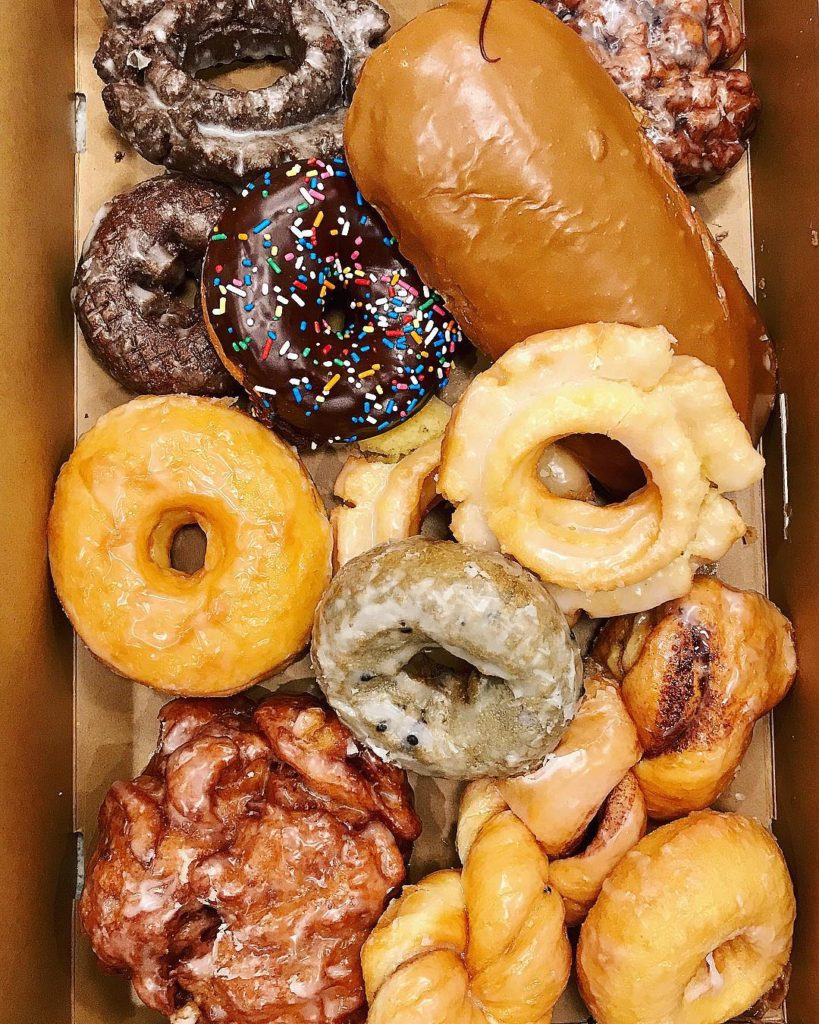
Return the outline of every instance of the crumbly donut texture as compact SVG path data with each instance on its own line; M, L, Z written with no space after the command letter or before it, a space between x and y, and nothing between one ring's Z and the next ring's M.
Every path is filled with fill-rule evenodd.
M455 321L398 251L394 239L375 210L363 200L342 157L326 160L311 158L265 173L225 209L208 246L202 277L205 316L216 350L247 392L259 420L314 442L350 442L382 433L408 420L447 382L451 359L461 335Z
M418 773L452 778L501 777L532 769L555 747L574 712L583 679L579 653L564 619L538 580L510 559L449 542L418 537L379 546L347 563L334 578L317 612L312 653L319 683L344 722L379 753ZM435 661L426 652L435 648L471 665L468 676Z
M296 658L308 643L314 611L330 576L331 534L325 511L305 468L289 446L225 400L172 396L139 398L104 415L80 441L59 475L48 525L49 558L56 591L73 626L95 655L120 674L167 692L196 696L227 695L275 673ZM190 575L173 568L170 549L178 530L197 523L208 539L203 567Z
M94 64L105 84L103 98L112 124L147 160L215 180L239 184L289 159L340 153L344 116L361 64L388 29L388 15L372 0L167 0L159 5L145 0L110 0L107 10L117 21L103 34ZM196 77L199 71L238 60L260 60L271 56L289 59L296 67L266 87L248 91L225 89Z
M744 45L744 36L731 0L538 0L581 36L595 57L640 112L645 132L671 167L681 185L720 177L741 159L757 121L761 104L746 71L725 68L736 60Z
M106 371L126 389L139 394L185 393L222 397L238 390L222 364L208 337L198 300L191 307L176 294L189 275L197 281L211 229L232 195L226 188L177 174L152 178L115 197L98 212L84 244L74 279L72 299L77 319L90 350Z

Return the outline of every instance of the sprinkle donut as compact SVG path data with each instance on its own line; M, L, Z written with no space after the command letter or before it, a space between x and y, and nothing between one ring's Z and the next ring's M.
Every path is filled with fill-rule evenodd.
M378 546L345 564L334 577L315 614L312 654L317 681L335 710L357 737L385 757L418 774L452 778L504 777L535 768L556 747L575 709L582 683L580 655L567 625L547 591L534 576L504 556L449 542L417 537Z
M341 153L343 122L361 64L386 32L390 19L374 0L107 0L104 4L112 23L102 36L94 64L105 85L102 96L112 124L147 160L206 178L239 184L289 159ZM262 60L269 57L286 58L295 67L266 87L247 91L223 87L197 77L199 71L240 60Z
M427 288L398 252L394 239L374 210L362 199L342 158L326 161L316 158L265 174L225 211L208 245L202 276L203 306L212 341L228 368L247 391L262 422L315 442L349 442L373 436L406 420L445 384L460 330L436 294Z
M237 387L211 345L198 303L188 306L177 293L188 275L197 280L211 228L229 201L229 189L175 174L149 179L110 201L97 214L84 246L75 274L72 299L78 322L91 352L109 374L125 388L139 394L183 393L221 397L235 392Z

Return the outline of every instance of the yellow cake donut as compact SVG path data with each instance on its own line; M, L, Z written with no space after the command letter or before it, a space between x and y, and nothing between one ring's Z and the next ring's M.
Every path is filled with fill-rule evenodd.
M581 930L577 956L578 981L587 1006L599 1024L721 1024L750 1007L776 983L790 957L795 910L793 887L781 852L772 836L756 821L737 815L704 810L664 826L642 839L612 872Z
M330 576L331 539L328 520L312 482L294 452L269 431L225 402L184 396L139 398L105 415L80 441L59 475L48 526L50 563L56 591L73 626L95 655L120 674L167 692L191 695L223 695L238 691L282 668L299 654L308 641L315 609ZM197 523L208 539L203 568L189 575L171 566L171 544L180 527Z

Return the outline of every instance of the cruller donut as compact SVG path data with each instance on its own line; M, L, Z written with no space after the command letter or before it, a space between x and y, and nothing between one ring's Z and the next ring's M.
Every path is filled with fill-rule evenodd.
M139 398L106 414L83 436L59 475L48 525L49 555L55 588L70 621L95 655L119 673L164 691L190 695L223 695L238 691L284 667L300 653L309 639L314 610L330 576L330 526L315 488L296 454L272 433L222 400L174 396ZM171 566L171 545L178 530L197 523L208 539L203 567L189 575Z
M94 64L105 83L103 98L112 124L147 160L214 180L238 184L290 158L335 154L341 150L343 120L360 65L388 29L388 16L374 0L168 0L156 3L145 0L108 0L107 12L118 20L103 34ZM217 86L197 77L197 71L238 60L264 59L269 56L288 58L296 67L266 87L247 91Z
M582 668L577 648L561 613L537 579L511 560L454 543L417 537L379 546L346 563L335 576L317 611L312 651L318 682L340 717L357 736L400 765L423 774L455 778L502 777L534 767L556 745L575 708L582 681ZM467 674L445 664L444 654L469 664ZM436 648L443 652L438 662L428 653Z
M487 537L545 580L564 612L583 609L596 617L643 610L669 598L680 596L690 588L696 565L720 558L747 529L738 512L722 492L744 489L761 478L764 463L735 412L718 372L695 358L674 355L674 339L663 328L641 329L618 324L592 324L536 335L510 349L492 367L474 379L457 404L444 437L439 484L441 494L458 506L451 527L462 542L487 544ZM646 470L647 484L623 502L603 507L551 495L536 473L540 455L550 443L572 434L605 434L625 445Z
M576 965L581 992L597 1024L721 1024L749 1008L775 984L789 961L795 913L794 892L784 859L773 837L756 821L736 815L704 811L662 827L641 840L613 871L581 929Z
M72 299L77 318L90 350L110 375L131 392L156 394L181 393L221 396L238 390L222 364L209 339L198 301L191 308L176 293L189 275L197 281L211 229L232 196L229 189L180 175L170 175L150 179L119 195L99 210L84 244L75 275Z

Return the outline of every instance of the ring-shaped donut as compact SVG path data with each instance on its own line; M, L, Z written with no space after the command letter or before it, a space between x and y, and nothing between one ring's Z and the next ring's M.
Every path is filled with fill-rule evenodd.
M48 525L49 555L56 591L71 622L94 654L118 673L164 691L194 696L230 694L270 675L292 661L308 643L315 608L329 578L331 542L328 520L316 491L298 457L276 435L225 402L185 396L139 398L108 413L83 437L59 475ZM171 564L171 542L180 528L197 523L208 539L203 567L189 575Z
M341 151L343 120L359 67L389 27L386 13L372 0L168 0L161 4L132 4L122 11L127 20L113 25L103 34L94 64L104 82L103 97L112 124L147 160L214 180L237 184L289 159L333 155ZM271 56L288 59L297 65L268 86L247 91L222 87L197 77L198 71L239 60L260 60ZM124 4L108 5L115 16Z
M642 329L616 324L593 324L537 335L515 346L470 384L456 407L445 434L439 483L441 495L457 505L452 532L463 542L485 544L487 534L550 585L561 606L587 607L584 595L642 586L682 559L689 586L695 559L721 556L745 528L723 491L749 486L760 478L764 461L754 449L716 371L693 358L673 356L673 338L662 328ZM572 434L604 434L624 444L645 468L647 485L625 501L605 507L560 498L547 491L536 472L544 447ZM630 593L632 602L639 605L639 593Z
M318 682L336 711L356 735L386 757L421 774L455 778L502 777L534 767L554 748L574 711L583 677L579 654L563 616L538 580L509 559L454 543L417 537L379 546L346 563L336 575L317 610L312 652ZM467 672L429 656L435 648L469 666Z
M641 840L612 871L581 929L576 965L580 990L595 1022L610 1024L721 1024L748 1009L771 989L789 963L795 912L794 892L784 859L773 837L757 821L737 815L703 811L663 826Z

